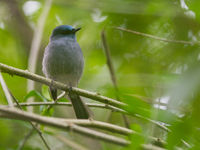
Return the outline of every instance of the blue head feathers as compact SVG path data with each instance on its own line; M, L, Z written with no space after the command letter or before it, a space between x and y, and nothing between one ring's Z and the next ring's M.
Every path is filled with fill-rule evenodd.
M58 36L64 36L75 37L75 33L81 29L82 28L73 28L72 26L68 25L62 25L58 26L54 29L52 33L51 38Z

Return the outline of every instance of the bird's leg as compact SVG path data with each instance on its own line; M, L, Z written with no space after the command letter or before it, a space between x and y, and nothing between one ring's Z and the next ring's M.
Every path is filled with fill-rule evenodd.
M69 86L69 89L67 94L71 93L72 91L72 86Z
M68 83L69 87L68 93L69 91L69 93L72 92L72 83L70 82Z
M54 84L54 80L51 80L51 83L49 89L50 87L50 92L52 97L55 102L57 101L57 89L53 86Z
M58 99L57 98L57 90L54 86L53 88L54 82L54 80L51 80L51 83L49 87L51 96L54 101L54 103L56 103ZM46 107L45 113L49 113L49 112L53 105L48 105L47 109Z
M72 92L73 93L72 87L70 84L68 91L67 90L67 95L70 97L71 94L73 96Z
M71 82L68 83L69 87L67 92L66 90L66 94L69 95L73 92L72 86Z

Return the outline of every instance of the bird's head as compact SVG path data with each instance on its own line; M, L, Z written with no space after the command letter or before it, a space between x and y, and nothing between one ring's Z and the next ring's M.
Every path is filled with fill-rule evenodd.
M75 33L81 29L82 28L73 28L72 26L68 25L59 25L61 26L57 26L53 31L51 35L51 39L55 37L63 37L67 36L68 37L75 38Z

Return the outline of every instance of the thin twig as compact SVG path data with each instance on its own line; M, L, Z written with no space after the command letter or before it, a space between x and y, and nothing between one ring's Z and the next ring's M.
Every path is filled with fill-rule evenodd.
M67 93L64 91L57 97L57 99L52 102L55 104L56 104L60 98L65 97L63 96ZM54 105L48 105L48 106L45 111L45 113L48 113L52 107Z
M111 79L115 89L117 90L115 91L118 91L117 82L115 73L111 57L109 48L107 42L106 36L105 34L105 30L103 29L101 33L101 37L103 45L104 49L103 47L105 53L107 64L110 74Z
M51 7L52 1L53 0L46 0L44 6L44 8L38 20L38 22L36 28L35 28L32 42L29 57L28 66L28 70L34 73L36 72L37 64L37 59L39 52L42 39L43 32L46 19L48 15L48 13ZM35 82L28 80L27 85L27 90L29 91L34 90L34 88ZM34 100L31 97L28 101L30 102ZM32 111L31 107L29 110L30 111Z
M183 44L187 44L191 45L196 44L200 44L200 42L198 41L194 42L179 40L171 40L164 38L156 36L149 34L144 33L132 30L123 28L121 27L113 27L116 29L127 32L138 35L150 38L157 40L163 41L166 42L176 43Z
M117 82L115 73L111 57L109 48L107 42L106 36L105 34L105 30L103 29L101 33L101 36L105 54L107 62L107 65L110 73L111 79L115 89L116 98L119 102L120 100L118 93L119 93ZM126 127L129 128L130 128L130 127L127 117L123 114L122 113L122 117L124 121ZM111 113L110 114L111 116Z
M31 136L33 133L35 129L33 128L30 130L29 131L27 135L26 134L24 138L20 143L17 149L18 150L22 150L24 146L27 141Z
M152 120L148 118L146 118L138 114L135 114L135 117L137 117L152 123L156 125L162 129L167 132L171 132L171 130L167 127L165 125L161 125L158 121Z
M0 71L0 83L4 92L5 96L9 106L11 107L15 106L14 105L12 101L12 98L9 92L6 84Z
M31 106L35 106L48 105L55 105L68 106L72 106L71 102L57 102L51 101L53 102L31 102L23 103L19 103L20 106L27 106L27 107ZM119 112L121 113L128 114L128 112L124 110L110 105L104 104L89 103L85 103L88 107L92 107L99 108L109 109L115 112ZM14 104L14 106L17 106L17 104Z

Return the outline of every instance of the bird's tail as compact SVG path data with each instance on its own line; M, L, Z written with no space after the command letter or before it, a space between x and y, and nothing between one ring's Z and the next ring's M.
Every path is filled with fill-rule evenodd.
M85 103L81 100L80 96L72 91L69 91L69 97L73 106L76 116L78 119L87 119L91 117L89 108L85 105Z

